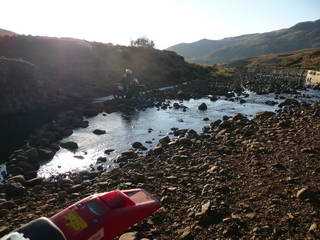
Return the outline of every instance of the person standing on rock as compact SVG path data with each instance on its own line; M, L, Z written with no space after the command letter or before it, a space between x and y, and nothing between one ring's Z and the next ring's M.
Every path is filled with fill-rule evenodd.
M138 96L139 92L139 90L142 86L139 81L136 77L134 77L133 71L130 69L126 69L122 79L121 85L124 93L124 97L129 99L134 97Z
M126 97L128 97L129 92L132 86L133 78L133 71L130 69L126 69L122 79L122 85L125 96Z

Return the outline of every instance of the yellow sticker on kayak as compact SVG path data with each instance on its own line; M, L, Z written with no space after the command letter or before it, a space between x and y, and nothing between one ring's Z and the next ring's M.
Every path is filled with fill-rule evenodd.
M66 221L67 221L66 225L75 231L79 231L83 230L88 227L87 223L81 218L77 212L73 211L70 211L65 217Z

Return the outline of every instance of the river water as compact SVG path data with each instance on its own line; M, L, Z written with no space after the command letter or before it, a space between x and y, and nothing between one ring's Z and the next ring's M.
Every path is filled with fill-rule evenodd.
M206 98L181 102L184 106L188 107L187 111L183 113L182 109L168 109L164 110L155 108L149 108L144 111L136 112L131 115L124 115L118 112L109 114L102 113L95 117L87 119L89 122L89 127L84 129L76 129L72 135L62 141L74 141L78 143L79 149L75 152L71 152L65 149L60 149L51 161L41 167L38 173L40 176L47 177L53 174L66 173L64 172L85 170L95 165L98 157L108 157L104 167L108 168L112 168L116 165L112 162L121 152L126 151L131 148L132 143L138 141L142 143L149 149L153 147L157 144L159 139L170 133L171 128L175 127L180 129L189 128L199 131L210 122L221 118L225 115L230 116L241 113L251 118L258 112L265 111L274 111L279 107L266 105L264 102L268 100L283 101L275 98L275 94L261 95L257 95L251 92L246 99L246 103L240 105L239 101L230 101L222 98L214 102ZM302 93L309 95L308 98L301 97L306 101L318 101L320 97L319 91L310 90ZM205 111L199 111L198 106L203 102L207 104L209 110ZM102 135L96 135L91 132L96 129L106 130L106 134ZM108 149L115 149L109 156L103 152ZM207 122L202 120L207 117L211 120ZM289 95L283 95L286 97L293 97ZM147 130L152 129L152 131Z

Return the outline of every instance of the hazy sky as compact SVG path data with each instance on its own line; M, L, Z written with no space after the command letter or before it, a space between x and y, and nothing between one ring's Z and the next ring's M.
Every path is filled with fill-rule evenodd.
M127 45L131 40L141 36L146 36L154 40L157 48L165 48L177 43L195 41L203 38L216 39L250 33L270 31L291 26L298 22L320 19L320 0L134 0L0 0L1 11L0 16L0 28L10 30L22 34L41 35L63 37L71 37L104 42L109 42Z

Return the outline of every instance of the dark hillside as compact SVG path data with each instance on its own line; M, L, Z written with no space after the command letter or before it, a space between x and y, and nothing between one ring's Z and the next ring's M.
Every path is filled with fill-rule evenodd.
M150 49L119 46L73 39L65 39L15 35L0 37L0 130L1 134L0 141L0 163L15 146L19 146L32 131L53 119L59 112L84 106L91 102L92 98L109 95L120 81L126 68L132 69L141 82L150 88L156 88L161 86L172 85L190 80L202 79L211 70L185 62L182 57L173 52Z
M39 88L36 82L40 82L43 88L41 92L49 97L53 102L65 101L65 98L77 98L96 97L110 94L115 86L121 79L125 69L128 68L132 69L142 83L149 87L153 88L177 83L198 78L205 70L200 67L186 63L182 57L173 52L151 49L117 46L74 39L64 39L27 36L18 35L16 36L8 36L0 38L0 56L12 59L22 59L24 63L28 62L37 69L37 76L31 79L30 90L26 91L20 91L20 84L21 80L16 79L16 71L13 67L9 68L13 73L7 71L8 76L1 76L11 83L6 86L13 93L8 95L6 92L2 92L0 97L6 100L6 107L1 107L1 114L14 113L16 108L11 109L11 101L15 102L24 97L21 93L27 94ZM13 64L9 60L2 64Z
M17 35L15 33L4 29L0 29L0 36L10 36Z

